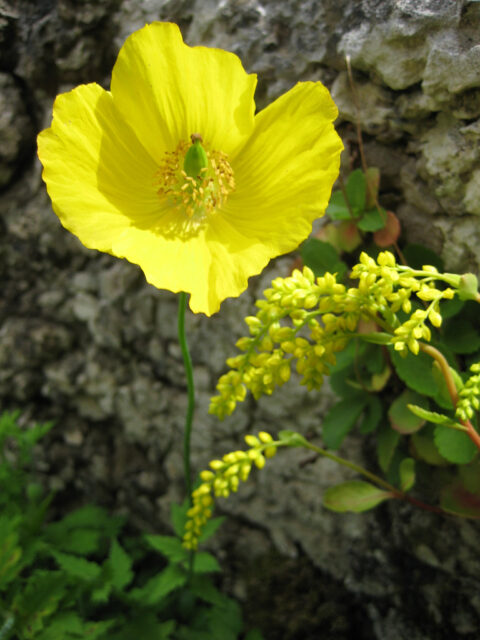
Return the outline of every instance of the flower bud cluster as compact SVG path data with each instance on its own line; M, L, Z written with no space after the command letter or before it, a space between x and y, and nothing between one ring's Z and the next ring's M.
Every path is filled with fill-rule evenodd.
M472 419L474 412L480 410L480 363L476 363L471 366L470 369L474 375L470 376L465 383L463 387L459 392L459 400L456 407L456 417L464 421Z
M205 470L200 473L201 485L192 492L192 506L187 513L188 519L186 523L183 541L183 546L188 549L194 550L198 547L198 543L204 527L212 514L214 499L220 497L228 497L230 493L237 491L240 481L245 482L248 478L253 465L260 469L264 467L267 458L273 457L276 453L278 443L274 442L270 433L263 431L256 436L250 435L245 436L245 440L250 449L231 452L223 456L222 460L214 460L210 462L210 470Z
M222 419L233 412L237 403L245 398L248 389L257 400L260 396L272 394L275 388L284 384L290 378L292 363L296 360L296 370L302 377L301 382L310 390L319 388L336 359L336 355L356 333L358 322L363 319L376 322L391 336L390 344L403 353L409 350L418 355L421 340L430 341L431 330L427 323L438 328L442 322L439 305L441 299L452 299L462 280L460 276L439 273L435 267L427 265L418 271L396 263L392 252L385 251L379 254L376 261L363 251L350 276L359 280L357 287L346 288L343 284L337 283L335 275L328 273L316 280L313 273L307 266L301 271L295 270L290 277L274 279L271 287L264 292L265 299L257 301L258 314L245 318L251 336L243 337L236 344L242 353L226 361L231 370L221 377L217 385L218 395L211 399L210 412ZM413 294L427 306L412 311L412 298ZM404 323L400 323L398 312L412 314ZM437 289L435 285L438 281L454 288Z
M406 322L395 328L392 340L395 349L404 353L408 349L417 356L419 349L419 340L431 341L431 329L425 324L428 320L431 325L437 328L441 326L442 320L439 304L442 299L452 299L455 293L451 288L440 290L435 287L435 281L442 278L435 267L429 265L423 266L421 271L397 265L391 252L385 251L378 255L377 262L365 253L361 254L359 263L352 269L352 278L360 278L359 290L364 292L372 301L365 305L373 310L375 308L393 327L397 321L394 314L401 310L408 314L412 311L411 297L413 293L421 300L430 303L426 309L416 309Z
M220 378L217 385L218 395L211 399L210 412L222 419L233 412L238 401L242 401L248 389L256 399L263 395L271 395L276 387L284 384L290 379L292 363L296 360L296 370L302 377L301 383L309 389L318 389L323 382L324 375L328 373L328 365L335 365L335 353L343 349L356 328L360 317L359 302L350 296L344 285L336 282L336 277L329 273L315 280L313 272L306 266L302 272L295 270L289 278L276 278L264 293L265 299L257 301L258 313L245 319L251 336L241 338L236 345L243 353L226 361L231 370Z

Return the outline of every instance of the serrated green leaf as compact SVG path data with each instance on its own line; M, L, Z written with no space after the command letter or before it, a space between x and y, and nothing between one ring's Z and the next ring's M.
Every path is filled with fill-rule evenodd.
M185 525L188 518L187 516L187 512L189 508L189 503L186 499L181 506L175 503L172 503L171 508L171 519L175 533L176 533L177 537L182 538L185 532Z
M134 574L132 570L132 560L115 538L111 545L108 561L108 565L110 573L112 586L118 591L121 591L132 581Z
M80 555L88 555L96 552L99 548L102 537L102 533L97 529L86 529L82 528L76 529L72 529L70 525L66 527L61 520L59 523L54 523L46 527L45 532L45 541L54 546L57 550Z
M41 632L41 634L35 636L35 640L69 640L72 638L86 638L84 622L77 613L69 611L70 612L65 612L57 613L53 619L48 621L48 627Z
M59 572L55 571L47 571L37 570L30 576L24 589L15 598L12 605L12 610L18 611L21 622L20 634L29 637L35 637L34 634L42 630L45 624L58 608L60 602L66 591L67 582L66 577Z
M66 531L75 530L79 528L92 529L100 529L105 536L116 535L123 524L125 518L117 516L113 517L108 515L105 510L94 505L86 505L67 515L59 522L52 525L52 529L61 529Z
M86 558L79 557L50 549L50 554L54 557L59 566L71 577L87 581L94 581L100 576L101 568L97 563L84 559Z
M214 556L207 552L196 552L194 555L194 560L193 569L194 573L202 573L221 572L221 568L218 562Z
M204 574L197 574L192 577L189 588L192 593L204 602L218 606L222 604L226 596L220 592L212 583L211 579L206 577Z
M408 404L408 409L413 413L424 420L435 424L439 424L456 428L463 430L464 429L461 424L456 422L446 415L437 413L412 404Z
M365 434L370 433L378 427L382 418L383 412L383 406L380 398L376 395L372 394L368 396L368 401L359 427L360 433Z
M330 488L325 491L323 498L323 505L329 509L338 512L352 512L359 513L373 508L382 502L393 497L391 493L381 489L370 483L358 480L353 480Z
M185 584L187 580L187 573L178 564L170 564L162 571L150 579L140 588L133 589L129 594L129 597L140 604L151 605L157 605L161 603L167 595Z
M328 205L326 210L326 214L333 220L347 220L351 219L351 216L343 195L341 191L334 191L331 196L330 201Z
M358 221L357 226L363 231L370 232L374 232L384 228L386 223L387 215L386 211L382 208L378 209L377 208L365 211L360 220Z
M172 536L150 535L145 535L144 538L151 548L159 552L166 557L172 562L179 563L187 560L190 552L183 547L181 539Z
M364 173L361 169L356 169L350 173L346 185L346 192L349 203L355 214L361 213L365 210L366 194L366 181Z
M172 620L159 622L154 613L141 612L136 614L135 616L123 624L121 630L113 633L109 632L109 635L101 640L131 640L137 638L140 640L178 640L177 625L176 621Z
M390 466L395 451L400 439L400 433L391 428L387 423L380 428L377 439L377 456L379 465L384 472L387 472Z
M338 449L348 432L352 430L361 414L368 402L368 394L352 395L352 399L346 399L342 400L333 406L327 413L324 418L322 425L322 437L326 446L331 449Z
M429 407L427 399L411 390L407 389L402 392L392 403L389 409L388 414L392 428L402 434L411 434L419 430L425 424L425 419L409 410L409 405L417 402L420 406Z
M211 518L205 525L199 538L199 543L202 543L211 538L222 524L226 518L225 516L220 516L215 518Z
M415 482L415 461L411 458L404 458L400 464L399 468L400 484L401 490L405 492L410 490L414 486Z
M434 440L438 450L443 457L451 463L464 464L471 462L478 450L468 435L460 431L443 426L437 425L434 432Z
M260 631L261 630L255 629L251 629L253 630L248 631L245 637L245 640L265 640L264 637Z
M92 603L99 604L108 602L112 591L112 583L107 581L108 579L106 575L103 583L96 587L91 590L90 594L90 598Z

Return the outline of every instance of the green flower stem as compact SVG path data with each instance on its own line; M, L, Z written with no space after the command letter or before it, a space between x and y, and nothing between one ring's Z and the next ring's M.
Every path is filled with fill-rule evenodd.
M446 382L447 388L453 404L456 408L458 401L458 394L454 380L447 361L441 352L432 346L420 342L419 344L420 350L431 356L438 364ZM465 426L467 430L467 434L480 451L480 436L475 429L469 420L460 420L460 423Z
M429 511L437 513L445 514L443 509L424 503L408 495L385 481L381 478L356 464L329 452L306 441L303 446L325 457L330 459L339 464L348 468L365 477L378 486L383 488L392 494L394 498L405 500L416 506Z
M186 493L190 502L192 490L190 457L191 457L190 447L192 426L195 406L195 393L192 363L186 340L185 331L185 315L187 304L187 294L181 291L179 295L178 318L178 336L187 379L188 403L185 421L183 454L184 470L184 474Z

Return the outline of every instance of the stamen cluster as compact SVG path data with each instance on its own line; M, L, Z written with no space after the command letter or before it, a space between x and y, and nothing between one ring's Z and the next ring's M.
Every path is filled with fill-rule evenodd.
M202 218L224 204L228 196L235 188L235 183L233 171L228 161L227 155L220 151L212 150L206 152L208 159L208 167L203 167L197 177L188 176L183 167L184 158L189 148L189 144L185 141L181 141L173 152L165 152L165 158L156 175L157 192L159 196L164 197L190 219L194 217Z
M257 436L249 435L245 436L245 440L251 449L231 452L223 456L222 460L214 460L210 462L211 470L205 470L200 473L202 483L192 494L192 506L187 513L188 519L185 527L186 531L183 540L183 546L188 549L195 550L198 546L198 542L204 527L211 516L214 498L222 497L226 498L233 492L237 491L240 481L247 482L253 464L259 469L264 468L267 458L273 457L276 452L276 444L269 433L262 431Z

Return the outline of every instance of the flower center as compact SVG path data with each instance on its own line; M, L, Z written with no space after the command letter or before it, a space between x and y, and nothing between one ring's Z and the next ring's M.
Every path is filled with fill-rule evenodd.
M199 134L191 134L192 143L191 147L186 141L180 141L173 152L165 152L165 157L156 174L157 194L162 197L166 197L170 204L184 213L188 219L204 219L208 214L212 213L226 202L228 196L235 188L235 183L233 171L227 159L227 155L220 151L205 149L201 146L202 139Z

